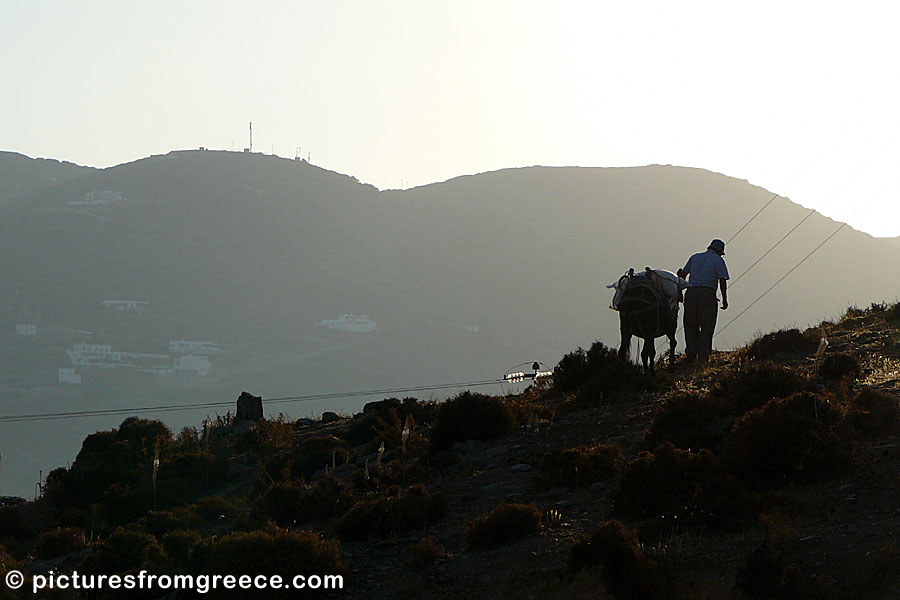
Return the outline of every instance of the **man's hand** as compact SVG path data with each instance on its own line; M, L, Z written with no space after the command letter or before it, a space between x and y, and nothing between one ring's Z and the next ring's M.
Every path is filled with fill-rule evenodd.
M728 306L728 304L727 299L723 299L721 308L723 309L721 310L727 310Z

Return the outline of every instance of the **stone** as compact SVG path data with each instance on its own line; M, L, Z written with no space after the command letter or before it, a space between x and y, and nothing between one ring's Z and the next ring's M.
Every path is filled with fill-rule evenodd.
M264 418L262 403L262 398L259 396L254 396L243 390L237 401L237 405L236 414L234 419L234 423L238 423L244 421L256 422Z
M329 411L324 411L321 417L321 423L329 423L341 420L341 417L336 413Z
M488 448L479 453L479 457L487 460L497 458L507 453L508 449L504 446L500 445L492 448Z
M594 493L598 493L604 491L609 486L608 482L596 482L590 485L589 490Z
M512 466L511 471L515 473L529 472L533 469L532 465L524 463L520 463Z
M480 448L481 444L478 440L469 440L464 442L457 442L453 444L452 448L453 452L463 454L471 454L475 452Z
M254 427L256 422L247 420L240 421L235 421L235 423L232 427L232 432L234 436L239 436L247 433L250 429Z

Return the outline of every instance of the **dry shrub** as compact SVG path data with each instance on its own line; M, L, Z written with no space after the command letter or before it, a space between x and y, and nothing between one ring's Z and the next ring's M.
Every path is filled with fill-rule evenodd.
M668 396L656 410L649 428L645 431L640 445L641 449L652 449L664 442L670 442L676 447L684 450L708 448L713 448L723 439L728 427L733 419L733 408L723 399L691 391L681 391Z
M835 600L845 597L829 582L823 578L814 578L808 575L798 562L789 560L780 553L772 549L766 541L751 551L737 577L736 586L749 598L755 600Z
M354 416L350 426L338 435L353 445L372 444L376 446L383 440L388 450L393 449L401 445L403 427L409 416L415 424L423 425L433 423L438 410L438 404L434 402L421 402L414 398L406 398L402 400L395 398L390 398L365 404L362 412Z
M343 576L348 573L340 555L338 542L331 540L325 540L315 533L301 530L282 530L276 529L234 533L218 539L205 541L195 549L193 562L196 572L207 574L258 575L279 575L288 583L298 574L339 575ZM250 589L240 591L239 598L260 599L287 597L297 598L297 590ZM235 598L236 591L220 589L207 595L210 599ZM302 596L316 595L316 590L304 589Z
M620 521L607 521L600 524L595 532L591 536L578 539L571 548L568 560L568 572L573 576L586 569L601 568L601 577L609 592L619 600L651 600L671 597L671 591L661 575L656 563L644 555L635 532L625 528Z
M827 380L839 381L845 378L855 379L859 377L861 371L859 361L854 355L843 352L838 352L827 355L819 368L819 375Z
M36 543L34 553L36 558L41 559L52 559L82 549L86 546L86 538L83 530L75 527L69 527L46 532L41 535Z
M389 490L387 496L363 500L354 505L351 510L340 519L336 526L336 531L342 540L350 541L364 539L368 537L383 537L412 530L425 528L445 515L448 503L442 494L430 494L423 485L416 485L403 492L397 488Z
M619 359L617 351L597 341L586 351L580 348L564 356L553 372L553 385L556 390L564 393L575 392L576 405L580 408L589 408L596 407L600 404L613 404L619 397L645 389L648 381L641 372L639 367L632 362Z
M396 459L381 464L371 463L368 467L368 478L366 478L367 469L363 468L358 469L353 472L353 483L358 489L363 490L375 491L395 485L405 486L409 484L418 483L425 479L427 472L423 466L417 461L403 461Z
M864 388L851 400L851 418L854 426L869 437L895 436L900 434L900 402L895 395L872 388Z
M274 521L282 527L302 525L314 520L342 515L354 505L353 486L335 477L327 477L318 480L313 486L307 487L295 482L283 482L272 485L258 500L258 508L265 517Z
M245 498L237 497L206 496L187 508L188 511L192 512L204 521L208 527L224 527L234 529L245 525L249 512L249 507Z
M514 431L516 422L511 410L503 400L499 398L465 391L441 405L431 435L432 448L437 451L451 448L454 443L470 440L489 440L502 437Z
M0 506L0 543L4 544L8 547L12 547L13 544L22 542L30 538L38 533L36 523L29 513L31 513L27 504L12 505Z
M202 537L198 532L186 530L176 530L164 534L161 538L162 546L170 566L185 568L189 565L194 549L200 544Z
M193 513L184 509L177 509L173 511L151 511L144 515L137 523L142 530L155 536L159 537L170 531L179 530L187 530L204 531L205 520Z
M618 445L598 444L594 446L581 446L564 450L553 450L546 453L541 459L539 467L538 482L542 487L586 487L595 482L606 480L614 476L624 458L622 450Z
M341 463L345 460L347 450L345 442L331 435L310 437L302 439L291 457L290 472L292 478L301 478L307 480L311 479L313 475L327 466L331 466L332 462Z
M887 322L892 323L900 321L900 302L898 302L886 308L884 312L883 317Z
M522 394L508 398L508 405L517 423L524 424L539 422L543 420L552 420L556 414L555 409L540 402L549 387L545 384L538 383L528 388Z
M563 393L575 391L579 387L588 379L590 372L587 361L587 353L584 349L579 347L578 349L563 356L553 371L553 385L556 390Z
M293 431L291 425L281 413L276 419L271 420L261 419L251 428L247 434L250 447L263 456L274 454L291 449L293 442Z
M677 449L666 441L652 452L642 452L625 466L616 502L616 510L632 518L649 520L654 527L705 525L723 527L739 523L748 518L751 512L749 496L740 482L727 472L707 449L694 452Z
M447 556L446 550L436 537L421 538L421 539L410 547L411 560L413 568L417 570L425 569L434 565L439 561Z
M743 481L758 487L774 487L794 482L821 480L851 465L857 434L845 419L841 410L821 397L804 391L785 398L773 400L762 407L746 414L738 420L723 444L724 457L731 470Z
M0 545L0 574L5 575L9 570L21 568L21 564L11 555L10 555L5 546Z
M134 523L135 527L158 538L169 532L178 530L195 531L203 535L220 535L224 532L251 529L258 525L252 518L250 508L244 499L237 497L208 496L199 500L195 503L184 507L178 507L168 511L150 511Z
M505 544L517 539L540 533L541 527L541 512L534 504L507 503L497 507L489 513L474 520L470 523L465 534L465 544L471 548L485 548Z
M819 341L816 337L814 332L801 333L798 329L792 328L769 333L754 340L747 348L747 352L750 357L756 359L773 359L776 354L801 352L805 354L815 350Z
M869 592L883 592L878 597L897 597L896 591L900 591L900 550L892 544L885 544L868 554L862 567L861 579ZM895 592L890 594L884 592Z
M119 528L115 531L101 543L92 546L93 552L82 564L81 569L88 573L103 574L113 574L140 568L151 568L158 565L162 562L164 555L163 551L154 536L143 532Z
M782 365L770 362L763 362L728 371L713 388L712 393L714 397L723 399L734 404L738 411L742 412L760 407L772 399L785 397L805 389L807 383L792 370Z

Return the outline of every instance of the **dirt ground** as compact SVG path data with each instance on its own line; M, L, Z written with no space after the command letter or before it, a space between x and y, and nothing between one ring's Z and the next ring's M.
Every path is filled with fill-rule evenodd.
M455 465L434 472L426 482L429 491L444 493L450 506L446 517L425 530L381 541L342 544L342 550L352 571L346 598L559 598L606 597L598 578L589 574L571 581L566 575L566 560L575 539L591 533L599 522L614 518L613 499L618 483L614 480L582 489L539 489L534 475L540 456L549 450L601 443L619 443L627 460L634 457L636 445L660 398L655 392L626 403L578 411L524 428L501 440L457 445ZM679 531L654 540L643 540L645 553L678 577L685 595L696 598L742 598L735 582L751 551L764 541L838 598L895 598L900 592L900 444L891 436L865 447L856 467L836 479L812 486L797 486L772 492L773 512L735 532ZM828 352L852 352L863 366L860 378L835 393L852 393L863 385L900 393L900 332L869 314L822 328L829 341ZM462 540L468 523L506 501L536 504L544 516L540 534L490 550L467 550ZM679 364L675 374L659 374L661 388L705 388L715 383L717 371L742 358L741 353L717 353L708 367L697 372ZM411 547L424 537L435 538L447 555L425 569L413 566ZM815 360L811 353L786 354L775 358L807 376L815 377Z

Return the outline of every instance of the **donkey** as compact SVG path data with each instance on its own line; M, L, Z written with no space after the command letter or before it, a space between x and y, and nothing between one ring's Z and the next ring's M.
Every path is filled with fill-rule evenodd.
M652 374L655 368L654 363L656 353L655 346L655 339L664 335L669 338L669 371L674 369L678 307L677 299L673 302L663 294L657 282L658 275L647 268L644 273L634 274L632 270L620 280L617 289L621 292L616 303L620 318L621 343L618 354L621 359L625 360L629 359L631 339L634 334L644 340L641 356L644 371Z

